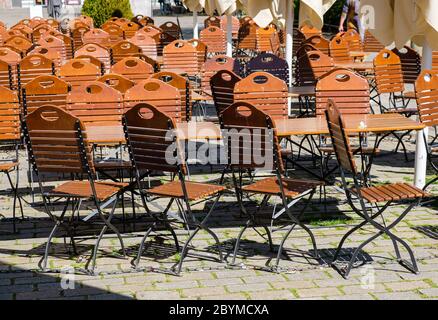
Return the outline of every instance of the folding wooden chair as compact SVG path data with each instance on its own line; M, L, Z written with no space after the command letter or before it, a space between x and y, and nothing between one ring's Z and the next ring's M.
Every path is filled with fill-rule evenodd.
M364 48L361 37L358 31L354 29L349 29L341 35L347 41L349 48L350 51L363 52Z
M111 55L108 49L98 44L92 43L86 43L81 47L76 50L74 54L75 58L79 56L91 56L96 58L103 64L105 73L109 73L111 66Z
M8 62L4 61L0 59L0 86L11 89L13 88L13 83L12 72L11 67Z
M283 177L284 169L278 139L274 122L270 116L249 103L238 101L227 108L219 115L228 164L227 170L231 170L237 199L241 210L249 218L237 237L231 265L235 265L235 260L244 231L249 228L263 227L266 232L271 250L274 250L270 231L266 224L262 223L258 215L266 206L271 197L278 195L281 199L282 210L273 213L271 221L281 221L290 226L282 240L277 255L276 263L273 269L277 270L280 258L285 242L295 227L300 226L308 233L312 241L314 252L314 257L318 259L318 253L314 236L310 229L300 221L301 217L306 210L307 204L298 215L292 214L291 207L304 197L309 196L308 204L312 198L320 182L307 181L291 179ZM249 184L244 185L241 172L247 170L254 170L275 171L274 176L261 179ZM243 193L263 195L263 200L254 213L247 210L243 204ZM284 212L289 219L280 219Z
M105 182L96 181L91 146L88 142L84 125L79 119L57 107L51 106L44 106L25 117L24 135L30 157L32 168L37 177L46 212L55 224L48 238L44 256L40 263L41 270L46 270L51 242L60 227L64 229L70 238L75 252L76 252L75 239L75 227L80 223L96 224L95 220L104 225L97 239L91 256L85 267L91 272L94 272L95 265L98 248L101 240L109 228L118 236L124 257L125 251L122 238L118 230L111 223L119 199L123 194L127 185L123 183ZM85 176L84 180L71 180L63 183L48 192L43 189L45 173L66 173L75 176ZM66 204L60 215L56 215L51 211L50 198L66 198ZM84 219L76 218L83 202L90 200L95 210ZM74 209L71 217L66 217L68 206L72 203ZM112 204L110 212L107 216L103 210Z
M229 57L225 55L218 55L210 58L205 62L201 70L201 87L202 93L206 94L211 96L212 94L210 83L212 77L218 72L222 70L227 70L235 73L240 75L241 67L239 61L233 58Z
M397 48L391 49L400 59L403 76L403 82L406 84L415 84L416 81L421 72L421 57L416 51L406 45L405 47L399 50Z
M160 31L159 35L158 36L159 42L157 50L158 56L163 56L164 50L165 47L169 45L173 42L179 40L168 33Z
M43 75L35 78L24 85L22 89L23 102L22 100L23 108L23 114L26 115L31 113L40 107L49 104L63 108L65 108L67 95L69 91L70 87L68 83L54 76L48 75Z
M181 106L181 96L179 90L171 85L156 79L148 79L140 82L126 92L124 99L124 104L125 112L140 103L147 103L151 104L172 118L176 122L180 122L186 119L182 119L182 111L185 106Z
M141 48L128 41L124 40L117 43L111 47L112 64L115 64L125 58L133 56L142 53Z
M210 86L215 107L218 117L220 113L235 102L234 91L235 86L241 79L240 77L231 71L227 70L221 70L211 77L210 82Z
M192 44L187 41L177 40L164 47L163 52L163 62L162 71L168 71L173 72L178 74L185 73L190 76L196 76L199 72L198 52L196 48Z
M245 55L249 57L254 56L257 46L257 31L258 27L256 23L251 19L241 24L239 29L238 36L237 51L238 49L239 53Z
M41 38L43 36L50 31L56 31L50 25L46 24L41 24L43 25L40 25L32 31L32 39L34 43L37 43Z
M187 79L177 74L170 72L163 71L156 73L151 76L152 79L156 79L168 84L178 89L180 94L181 100L181 121L190 121L192 114L192 107L191 109L192 104L190 84Z
M181 39L182 33L181 28L176 24L173 22L169 21L160 25L159 27L162 31L163 32L168 34L172 36L175 40Z
M123 30L125 39L129 39L132 38L139 29L140 28L139 25L133 22L129 21L123 21L119 23L118 23L122 30Z
M49 47L37 46L29 52L28 55L33 55L35 54L44 56L52 61L53 61L55 67L55 71L58 71L62 64L62 58L58 50L55 50L57 49Z
M69 83L72 87L79 86L85 82L97 80L102 74L101 72L101 68L89 62L82 60L73 59L69 61L60 68L58 72L58 76L63 80Z
M438 114L437 110L438 102L438 75L437 71L431 70L424 70L417 79L415 86L417 103L420 119L423 124L430 128L434 128L436 133L436 129L438 126ZM429 145L429 137L424 134L423 132L426 149L428 153L428 161L437 176L430 180L423 189L424 191L438 180L438 170L437 153L438 149L435 143L437 138L435 137Z
M333 69L335 65L333 59L329 56L325 54L321 51L311 50L299 56L297 59L296 82L298 86L315 86L319 78L320 78L328 72Z
M219 17L215 16L208 16L204 21L204 28L213 27L221 28L221 21Z
M78 23L74 28L70 30L70 36L73 40L74 46L74 48L78 48L82 46L84 43L82 39L83 35L90 30L90 27L82 23Z
M43 36L45 37L40 38L40 39L37 44L41 46L42 47L48 48L52 48L58 52L61 59L61 65L65 63L67 60L66 47L64 41L54 36L48 35Z
M34 79L38 76L43 75L55 75L55 66L53 61L40 54L33 54L27 56L21 60L18 66L18 86L20 95L21 95L22 89L27 83Z
M223 30L218 27L211 26L204 29L200 32L200 39L207 47L207 54L213 55L220 54L226 54L226 38L224 30Z
M0 174L5 174L8 180L14 200L13 201L12 214L13 220L13 231L16 232L16 212L17 200L21 213L21 217L24 218L22 202L21 198L18 193L19 179L19 148L21 144L20 106L17 93L5 87L0 86L0 149L13 147L15 150L15 154L13 158L0 158ZM14 182L12 178L11 173L15 171L16 177Z
M256 32L256 49L257 53L272 53L277 55L279 54L280 44L279 35L275 25L272 24L264 28L258 28Z
M350 51L349 46L347 40L342 37L342 35L338 34L330 41L330 55L336 63L350 63L354 61L352 56L350 55Z
M109 86L117 90L124 95L126 91L133 87L135 83L122 75L109 73L104 75L97 79L97 81L104 83L108 86Z
M11 32L12 30L20 32L20 34L26 38L30 41L32 40L32 28L31 28L28 26L20 24L18 24L10 28Z
M143 32L143 29L141 29L138 31L129 39L131 43L132 43L137 46L141 49L141 53L155 60L157 59L158 47L157 39L152 37L147 34Z
M5 62L9 65L11 78L11 89L16 90L18 87L18 65L21 60L21 58L20 54L7 47L0 47L0 60L4 61Z
M173 203L177 203L183 223L189 230L189 238L185 243L181 252L180 260L174 268L178 275L181 271L183 262L187 255L191 242L198 232L202 230L207 232L214 238L219 254L220 261L223 261L221 246L218 238L212 230L207 227L207 222L222 194L227 189L223 186L186 181L187 168L178 137L175 133L176 126L174 120L154 106L143 103L134 107L124 115L125 132L130 156L136 175L136 179L144 207L149 215L155 218L155 222L147 231L142 239L134 265L138 267L144 248L145 242L160 221L168 225L167 213ZM142 188L140 171L159 171L176 175L179 179L148 189ZM204 200L215 199L213 204L204 218L200 222L194 215L191 208L191 202ZM148 208L148 203L145 198L146 195L156 196L160 198L171 198L164 212L154 213ZM178 250L179 245L175 234L173 234ZM168 228L172 231L170 225Z
M82 41L83 45L92 43L93 44L97 44L105 48L109 48L111 44L110 43L110 34L105 31L101 29L94 28L85 32L82 36Z
M33 44L30 40L23 36L13 36L9 38L4 42L3 46L14 48L16 50L18 50L23 57L26 55L33 46Z
M234 100L239 101L246 102L250 104L264 112L274 119L283 119L288 117L288 88L286 83L280 79L277 78L266 72L255 72L235 84L234 91Z
M341 113L334 102L330 101L326 113L329 130L340 169L343 187L348 201L351 207L358 216L364 220L345 234L341 240L333 258L332 266L345 278L347 278L352 268L356 262L358 256L364 247L379 237L384 236L388 237L391 241L394 247L398 262L407 269L414 273L419 273L413 252L406 242L394 234L392 229L396 227L404 218L423 198L428 196L426 193L412 185L405 183L384 184L377 186L363 186L358 176L358 172L351 148L349 143L349 139L344 129L344 124ZM365 226L374 227L378 232L366 240L355 249L350 260L346 266L338 266L337 261L345 242L352 234ZM388 224L385 220L384 213L391 204L400 202L410 202L409 206L392 222ZM399 245L403 246L407 251L411 261L409 262L403 259L400 254ZM348 183L346 179L346 174L352 174L353 183ZM383 223L376 222L377 218L381 218Z
M235 16L231 16L232 22L232 37L233 41L237 41L240 25L239 19ZM219 27L223 30L227 30L227 21L229 16L228 15L224 15L220 17L219 16L220 21L220 25Z
M307 39L313 36L318 35L322 35L322 31L318 29L313 26L311 26L308 24L303 24L299 29L300 31L306 38Z
M130 20L138 24L142 27L144 27L148 25L153 25L154 23L154 19L150 17L141 15L138 15Z
M66 59L69 60L73 58L74 52L75 51L73 39L69 36L65 34L63 34L58 31L49 30L46 34L49 35L53 36L60 39L64 42L66 54Z
M132 57L126 57L114 64L111 68L111 72L114 73L119 74L124 76L130 80L136 83L140 82L140 81L148 79L154 72L154 67L148 63L138 58Z
M302 46L307 44L312 46L316 49L322 52L326 55L330 55L330 41L325 38L321 35L313 35L302 42Z
M274 76L282 80L287 84L289 83L289 68L287 62L283 59L274 54L270 53L262 53L253 58L248 62L247 67L247 71L246 69L248 75L255 72L264 72L269 73Z

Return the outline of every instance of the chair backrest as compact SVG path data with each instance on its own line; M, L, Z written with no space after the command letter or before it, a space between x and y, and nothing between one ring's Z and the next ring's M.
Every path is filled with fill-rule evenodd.
M266 72L255 72L236 83L234 90L234 101L242 101L247 102L255 106L255 107L268 114L271 118L276 119L287 118L288 114L288 88L286 83L282 80L277 78Z
M0 86L11 89L13 87L12 78L12 74L11 67L7 62L0 59Z
M248 20L242 24L241 25L239 29L238 36L238 49L243 50L251 50L255 51L257 47L257 31L258 27L256 23L252 20Z
M71 29L70 33L70 37L73 39L74 47L74 48L78 48L82 46L84 44L82 38L85 33L90 30L90 26L89 28L87 25L80 23L82 24L78 24L75 28Z
M354 29L349 29L341 35L347 41L349 48L350 51L353 51L362 52L364 48L361 37L358 31Z
M225 109L234 103L234 90L235 86L241 79L240 77L231 71L227 70L221 70L211 77L210 81L210 85L212 93L213 99L217 114L218 115Z
M347 40L342 37L342 35L338 34L330 41L330 55L336 63L346 63L353 62L353 58L352 58Z
M70 88L68 83L56 77L56 76L45 75L43 76L39 76L28 82L23 88L23 111L24 115L32 112L36 109L40 107L48 104L65 108L67 96Z
M32 31L32 38L34 43L38 42L42 36L48 32L49 31L57 31L51 27L51 26L47 24L43 24L41 25L40 25Z
M276 54L279 52L280 44L279 35L275 25L272 24L264 28L257 28L256 35L256 52L267 52Z
M5 62L10 66L11 72L11 89L16 89L18 85L18 65L21 59L21 58L20 54L7 47L0 47L0 60L4 61Z
M296 81L299 86L315 86L319 78L320 78L335 67L334 62L332 58L321 51L309 51L304 54L297 59Z
M225 55L217 55L208 59L204 64L201 70L201 89L206 93L211 93L211 88L210 83L211 77L215 75L218 71L222 70L226 70L231 71L236 73L240 73L240 65L239 61L233 58L229 57Z
M303 44L301 47L297 48L296 53L296 58L299 59L303 56L307 54L307 52L312 51L318 51L322 52L310 44Z
M33 44L30 40L23 36L12 36L5 41L3 45L8 46L14 48L20 52L22 56L25 56L30 49L32 48Z
M33 54L27 56L20 61L19 66L19 87L20 89L33 79L41 75L55 75L55 66L53 61L42 55L38 54Z
M200 39L207 47L207 54L222 54L226 53L226 40L225 31L219 28L220 27L211 26L204 29L200 32Z
M109 35L108 42L108 47L110 47L121 41L125 39L124 32L120 25L110 22L103 25L102 28Z
M181 150L179 142L175 131L176 127L174 120L168 115L162 112L159 108L147 103L141 103L134 106L124 114L124 126L129 150L133 164L137 170L158 171L165 172L186 174L187 172L184 155Z
M173 42L179 40L168 33L166 32L160 32L160 34L158 36L158 41L159 39L157 50L158 56L163 56L164 50L165 47L169 45Z
M78 118L56 106L47 105L39 108L25 117L25 140L28 145L28 150L31 162L34 169L38 173L54 172L80 174L89 174L94 172L93 158L92 153L92 147L87 141L87 137L84 125ZM79 133L81 133L83 139L80 139Z
M135 82L134 82L123 76L118 74L109 73L104 75L97 79L97 81L104 83L108 86L113 88L117 90L124 95L127 90L131 88L135 85Z
M229 166L235 169L251 169L262 168L270 171L274 170L280 173L284 171L283 164L281 158L279 145L274 122L269 115L249 103L238 101L225 109L219 116L224 144Z
M95 57L90 55L79 55L75 56L74 60L79 61L84 61L88 63L90 63L94 65L100 69L102 75L105 74L106 70L105 71L105 66L102 62L102 61Z
M59 52L59 51L54 48L50 47L36 46L29 53L29 55L38 54L38 55L42 55L49 59L53 61L56 70L60 70L59 69L63 63L62 62L62 58Z
M315 35L321 35L322 33L322 31L306 23L299 27L300 32L307 38L305 39L307 39Z
M138 29L139 31L140 26L137 24L133 22L129 21L122 21L119 25L123 31L125 38L125 39L129 39L133 37L135 34Z
M37 44L41 46L42 47L48 48L52 48L58 52L60 56L61 60L61 64L65 63L67 59L66 50L65 44L64 41L54 36L48 35L43 36L45 37L40 38L40 39Z
M289 68L287 62L283 59L271 53L262 53L253 58L248 62L247 67L247 73L250 74L254 72L260 72L260 71L269 73L278 78L288 83L289 79Z
M110 35L105 31L101 29L95 28L85 32L82 36L82 43L85 44L92 43L100 45L103 47L107 48L109 46L110 40Z
M438 70L438 51L433 51L432 62L432 69L434 70Z
M143 27L149 25L153 25L154 23L154 19L150 17L142 15L136 15L135 17L130 20L136 23L140 25L139 26Z
M240 26L240 24L239 19L235 16L231 16L232 22L232 36L233 40L237 40L238 38L238 34ZM223 30L227 30L227 23L229 15L224 15L220 17L220 28Z
M431 127L438 125L438 71L432 70L424 70L419 76L415 84L417 104L418 109L421 121L424 124Z
M376 84L377 91L379 94L390 93L399 93L404 91L403 72L402 73L401 61L398 55L390 50L384 49L374 58L374 72Z
M295 28L293 30L293 56L297 56L297 52L299 48L303 45L303 43L306 39L305 35L299 30L300 29Z
M367 30L365 31L364 42L364 51L367 52L380 52L383 48L384 50L385 46L373 36L369 30Z
M128 110L137 104L145 102L153 105L161 111L165 113L177 122L181 122L182 118L181 112L182 110L180 93L178 89L157 79L148 79L140 82L126 92L124 99L124 108Z
M45 34L50 35L56 37L60 39L64 42L66 54L66 59L69 60L73 58L75 48L74 47L74 43L73 39L69 36L65 34L60 33L59 31L54 30L50 30Z
M111 57L110 53L108 49L98 44L92 43L86 43L81 47L76 50L74 54L75 58L79 56L90 56L94 57L100 61L103 64L105 72L109 72L109 71L111 67Z
M348 69L339 68L335 68L320 78L316 85L316 115L323 115L330 99L336 103L339 110L342 114L367 114L371 112L369 85L367 79Z
M342 170L351 173L355 176L357 173L357 168L353 157L353 153L351 149L348 136L345 131L342 117L341 112L333 100L329 100L326 109L325 113L332 142L335 153L339 164Z
M123 95L115 89L110 87L103 83L98 81L92 81L76 87L73 87L67 96L67 101L66 110L83 121L86 126L89 123L106 123L121 122L121 118L123 113Z
M20 140L20 127L21 129L20 120L20 106L18 97L17 93L5 87L0 86L0 142L3 143L7 141L16 141Z
M142 52L141 48L126 40L119 42L111 47L112 63L114 64L120 61L125 58L133 56L141 53Z
M131 44L132 43L140 48L142 53L147 56L153 59L157 59L157 46L158 48L157 40L153 38L144 32L143 33L143 29L138 30L130 39Z
M111 72L122 75L134 82L137 83L140 81L148 79L154 72L153 66L146 62L138 58L132 57L127 57L114 64L111 68Z
M204 28L212 27L216 27L220 28L221 26L221 21L219 17L215 16L208 16L204 21Z
M421 64L421 57L416 51L406 45L405 47L399 50L395 47L392 51L400 58L402 71L403 75L403 79L404 83L414 84L418 77L421 72L422 65Z
M302 42L302 46L307 44L312 46L316 49L322 51L324 54L329 55L330 53L330 41L325 38L321 35L313 35Z
M186 78L179 75L171 72L162 71L152 75L150 78L157 79L178 89L180 94L181 100L181 121L190 121L191 117L191 104L192 106L191 96L190 83Z
M101 69L97 66L89 62L82 60L73 59L69 61L60 68L58 72L58 76L62 79L71 84L72 87L81 85L85 82L97 80L97 78L101 76Z
M28 40L32 40L32 28L28 27L30 26L22 25L16 25L12 27L11 27L10 31L11 30L19 31L21 35L28 39Z
M198 51L192 44L187 41L177 40L164 47L163 52L163 63L162 70L167 71L178 73L186 73L191 76L193 76L199 73Z
M176 39L180 39L181 33L182 35L181 29L178 25L173 22L169 21L164 23L159 26L162 31L169 34Z

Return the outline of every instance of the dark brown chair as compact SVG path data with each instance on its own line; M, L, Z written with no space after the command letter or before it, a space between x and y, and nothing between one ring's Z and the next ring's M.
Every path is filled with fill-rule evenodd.
M332 266L345 278L347 278L354 264L357 263L357 257L364 247L379 237L384 236L388 237L391 241L394 247L398 262L413 273L419 273L413 252L406 242L394 234L392 229L398 225L404 218L423 198L428 196L426 193L412 185L405 183L384 184L377 186L362 185L359 177L356 165L350 145L348 136L344 129L344 125L341 113L334 102L329 101L326 113L327 120L330 134L340 169L343 187L349 204L354 211L364 221L359 224L347 232L341 240L333 258ZM378 231L357 247L354 251L349 261L346 265L338 266L337 261L345 242L353 233L366 226L373 227ZM384 213L389 206L400 202L404 203L408 202L410 203L405 210L398 214L394 221L390 223L386 223L384 219ZM407 251L411 261L409 262L403 259L400 254L399 245L403 246ZM347 174L351 174L353 181L352 183L347 182L346 177ZM382 223L377 222L377 218L382 218L384 222Z
M307 204L297 216L292 214L291 207L300 200L309 195L308 204L314 195L316 188L320 186L320 182L297 180L284 177L284 170L279 143L274 122L270 116L248 103L238 101L227 108L219 115L228 165L226 169L231 170L237 199L241 210L249 218L237 237L231 264L234 265L241 239L245 230L250 227L263 227L266 232L271 250L273 250L271 234L266 224L260 223L261 218L256 216L264 209L271 198L277 196L281 197L281 205L284 211L273 212L271 221L281 221L290 226L279 247L277 255L276 263L273 269L277 269L285 242L295 227L299 226L307 232L312 240L314 257L318 259L318 253L314 236L310 229L301 222L301 216L307 208ZM247 183L242 179L242 172L256 169L276 173L271 177L265 178ZM255 212L251 212L243 206L243 193L254 195L262 195L263 199ZM281 219L284 212L288 218Z
M322 52L326 55L330 55L330 41L325 38L321 35L313 35L302 42L302 46L307 44Z
M188 208L182 210L183 224L189 229L193 227L181 252L180 260L174 268L178 275L181 271L182 265L193 239L199 231L203 230L209 233L214 239L219 252L220 261L223 261L221 246L218 238L206 224L225 188L224 186L202 183L191 182L186 179L187 171L184 154L181 149L181 145L175 130L177 125L173 119L152 105L142 103L135 106L124 115L125 132L131 161L136 175L136 180L146 212L154 218L154 224L147 231L142 239L134 265L138 267L143 251L145 242L150 234L159 222L165 223L173 234L178 250L179 246L176 236L168 223L167 213L174 201L181 208ZM178 176L179 180L175 180L149 189L142 188L141 183L142 178L140 171L147 172L158 171ZM205 217L200 221L194 216L191 207L191 202L205 200L214 198L214 202ZM148 202L145 198L146 195L170 199L169 204L164 212L152 213L148 206Z
M92 147L88 142L88 138L83 124L79 119L57 107L51 106L44 106L39 108L25 118L24 134L32 169L38 180L43 201L46 212L55 224L48 238L44 255L40 263L41 270L46 270L51 242L59 228L63 228L70 239L76 253L75 236L75 230L79 220L74 216L79 215L82 201L90 200L95 210L81 221L91 224L104 225L97 239L91 256L86 265L86 269L94 272L97 253L100 242L105 233L109 229L116 234L120 242L123 255L125 255L125 251L122 238L119 232L111 223L118 200L123 194L127 185L122 183L96 181L93 160ZM73 176L83 176L85 180L69 180L48 191L44 189L44 180L47 173L69 174ZM54 198L66 198L65 205L60 215L55 216L51 209L50 200ZM71 203L75 209L72 217L66 217L67 209ZM104 213L104 208L108 206L111 208L109 214Z
M234 90L235 86L241 79L240 77L231 71L227 70L221 70L211 77L210 81L210 85L213 99L216 110L218 116L224 110L235 102L234 94Z
M163 32L168 34L172 36L176 40L181 38L182 34L181 28L176 24L174 22L168 21L170 22L166 22L159 26L159 27L162 31Z
M407 46L399 50L395 47L392 51L400 58L403 76L403 82L406 84L415 84L418 77L421 72L421 56L413 49Z

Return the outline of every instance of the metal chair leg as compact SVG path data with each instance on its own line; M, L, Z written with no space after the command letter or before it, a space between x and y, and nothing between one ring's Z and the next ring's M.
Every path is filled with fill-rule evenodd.
M49 236L46 244L45 251L43 258L40 262L39 264L42 271L47 271L47 266L49 251L51 243L51 241L62 222L58 220L52 230Z
M144 235L140 244L136 259L135 259L134 263L134 267L137 268L140 262L141 256L144 250L144 245L147 238L156 226L156 223L154 223L146 232Z
M235 262L241 239L242 236L246 229L251 225L252 221L252 219L249 219L239 233L238 237L236 239L234 250L233 257L232 261L230 265L234 266L235 264Z
M181 257L180 255L180 260L177 265L176 270L176 274L180 274L182 267L183 261L186 256L188 252L188 247L190 243L196 235L201 229L202 228L198 226L191 234L185 244L182 250Z

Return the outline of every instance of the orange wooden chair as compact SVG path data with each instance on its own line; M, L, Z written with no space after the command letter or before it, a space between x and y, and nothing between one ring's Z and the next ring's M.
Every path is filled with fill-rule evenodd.
M79 55L74 58L75 61L83 61L87 63L89 63L96 66L99 70L101 70L100 74L102 75L105 74L106 70L105 71L105 66L102 62L102 61L95 57L90 55Z
M218 55L210 58L205 62L201 70L201 89L203 93L211 96L212 92L210 84L211 77L212 77L218 72L222 70L226 70L231 71L236 73L240 73L240 65L238 61L225 55Z
M1 60L5 62L9 65L11 78L11 89L13 89L14 90L18 88L18 65L21 60L21 57L19 53L7 47L0 47L0 60Z
M349 46L347 40L342 37L342 35L338 34L330 41L330 55L336 63L350 63L354 61L352 56L350 55L350 51Z
M406 183L383 184L378 186L373 186L363 185L360 179L358 170L353 156L353 152L350 146L349 138L345 131L343 119L340 110L336 107L336 103L330 101L326 113L329 130L340 169L343 187L349 204L353 210L363 221L354 227L345 234L341 240L333 258L332 266L345 278L347 278L352 268L357 261L358 255L364 247L379 237L385 236L389 238L393 244L398 262L405 268L414 273L419 273L413 252L406 242L397 236L392 231L404 218L422 199L428 195L414 186ZM376 233L367 239L354 249L350 260L345 264L339 265L338 258L345 242L352 234L367 226L376 228ZM408 203L407 207L390 223L385 222L384 213L391 204L396 204L401 202L404 204ZM410 262L401 258L399 245L403 246L409 254ZM352 183L346 180L347 174L352 176L353 180ZM383 218L383 223L377 222L379 218Z
M392 51L400 58L403 76L403 82L406 84L415 84L418 77L421 72L421 57L416 51L406 45L405 47L399 50L395 47Z
M124 106L125 110L129 110L136 105L140 103L148 103L152 104L162 112L171 117L175 122L179 122L183 121L182 114L183 107L181 104L181 96L179 90L171 85L156 79L148 79L140 82L133 87L126 91L124 98Z
M108 33L102 29L99 29L95 28L85 32L82 36L82 43L85 44L94 43L92 44L97 44L103 47L107 48L111 46L110 41L110 37L109 33Z
M177 40L164 47L163 52L163 63L162 70L174 72L180 74L184 73L190 76L196 76L199 72L199 67L198 52L196 48L192 44L187 41L181 40Z
M40 39L37 44L41 46L42 47L48 48L52 48L58 52L61 59L61 64L64 64L67 60L66 47L64 41L54 36L48 35L43 36L45 37L40 38Z
M47 24L41 24L36 28L32 30L32 39L34 43L37 43L43 35L44 35L50 31L57 31L49 25Z
M334 63L333 58L325 54L321 51L309 51L297 59L296 83L300 86L315 86L319 78L320 78L335 67Z
M273 246L271 234L267 224L262 222L262 218L258 216L266 206L272 197L281 197L281 207L285 210L279 212L274 209L270 222L280 221L289 227L278 248L276 263L272 268L277 270L285 242L295 227L299 226L310 236L313 247L313 257L318 258L318 253L315 238L312 232L301 220L303 214L311 200L317 187L322 183L316 181L291 179L284 176L284 170L279 143L279 139L276 134L275 121L267 114L249 103L238 101L227 108L219 115L226 154L228 160L227 169L231 170L234 187L240 210L249 218L241 229L235 243L233 258L230 264L234 266L241 239L246 229L251 228L264 227L269 243L272 252ZM270 177L253 180L248 183L243 178L243 172L256 169L275 173ZM257 206L257 210L247 210L243 203L243 194L263 196L261 204ZM308 196L307 203L298 215L291 214L293 205Z
M18 68L18 85L20 94L23 87L29 82L34 79L38 76L43 75L55 75L55 66L53 61L40 54L34 54L27 56L20 61Z
M70 32L70 36L73 40L74 46L74 48L78 48L82 46L84 43L82 39L83 35L90 30L90 27L82 23L75 25L75 28L71 29Z
M15 150L14 158L0 158L0 174L5 174L8 180L14 200L13 201L12 213L13 231L16 232L16 212L17 200L20 209L22 218L24 218L22 202L21 198L18 193L19 179L19 150L21 142L20 105L17 93L5 87L1 86L0 87L0 149L13 147ZM11 173L15 171L16 177L14 182L12 178ZM4 183L3 186L7 186Z
M48 47L37 46L29 52L28 55L33 55L37 54L38 55L42 55L51 60L52 60L55 66L55 70L58 71L62 64L62 58L60 55L59 51L54 48Z
M434 51L433 53L432 68L434 71L438 71L438 51Z
M28 39L30 42L32 39L32 28L28 26L20 24L18 24L10 28L10 30L19 31L21 35Z
M279 35L275 25L271 24L265 28L257 28L256 33L256 49L257 53L265 52L272 53L278 55L280 48L280 44Z
M308 44L312 46L316 49L322 52L326 55L330 55L330 41L325 38L321 35L313 35L302 42L302 46Z
M150 17L142 15L137 15L130 20L138 24L142 27L144 27L148 25L154 25L154 19Z
M237 42L240 25L239 19L235 16L231 16L232 22L232 37L235 42L236 40ZM227 30L227 25L228 15L224 15L219 18L220 20L220 25L219 27L223 30Z
M124 114L124 125L130 158L135 170L136 182L140 191L143 205L147 213L153 220L152 226L146 231L140 244L138 253L133 266L138 267L144 249L144 245L151 232L156 231L157 224L164 224L166 228L170 230L174 238L177 250L179 251L178 239L170 226L167 213L175 201L178 205L182 219L171 221L183 224L189 231L189 236L182 249L180 259L172 269L178 274L181 272L183 263L193 239L201 230L208 232L214 238L219 254L220 263L223 259L221 245L217 236L207 225L208 220L212 213L222 194L227 189L223 186L189 181L185 178L188 172L183 149L177 134L175 134L176 124L173 118L156 107L146 103L140 103ZM164 183L158 186L147 189L143 188L141 182L143 172L149 173L155 171L159 171L177 176L180 179ZM203 202L209 200L213 200L213 204L209 208L207 213L200 222L192 211L191 204ZM163 199L170 199L165 211L153 213L148 204L151 200L146 200L146 195Z
M213 54L211 55L222 54L226 54L226 40L224 31L218 27L211 26L204 29L200 32L200 39L207 47L207 54Z
M215 16L208 16L204 21L204 28L213 27L221 28L221 19L219 17Z
M140 82L140 81L148 79L154 72L154 67L148 63L138 58L132 57L126 57L119 61L111 67L111 72L122 75L136 83Z
M9 38L4 42L3 46L14 48L20 52L23 57L26 55L33 46L33 43L28 39L22 36L13 36Z
M73 58L74 52L75 51L73 39L71 37L56 30L50 30L44 35L50 35L60 39L64 42L66 54L66 59L69 60Z
M108 40L108 47L110 47L114 45L120 41L123 41L125 38L124 32L120 25L111 22L103 25L102 24L102 29L109 35Z
M129 39L133 37L137 30L138 31L140 28L141 27L137 24L133 22L129 21L123 21L119 23L119 24L124 33L124 35L125 39Z
M0 86L11 89L13 88L13 83L11 66L7 62L0 59Z
M73 59L69 61L60 68L58 72L58 76L63 80L69 83L72 87L81 85L85 82L97 80L97 78L101 76L101 69L97 66L89 62L82 60Z
M322 35L322 31L318 29L313 26L307 25L309 24L303 24L299 29L300 31L306 38L307 39L313 36L318 35Z
M76 50L74 54L76 59L79 56L90 56L94 57L100 61L103 65L105 73L108 73L111 67L111 56L110 51L106 48L98 44L92 43L89 43L85 44Z
M138 31L130 38L130 42L137 46L141 49L142 54L151 58L155 60L157 59L158 51L158 46L157 39L149 36L142 29Z
M111 47L112 64L114 64L120 61L125 58L134 56L140 54L142 52L141 48L128 41L124 40L117 43Z
M341 35L347 41L349 48L350 51L363 52L364 48L361 37L358 31L354 29L349 29Z
M104 83L108 86L113 88L115 89L124 95L126 91L133 87L135 83L122 75L109 73L104 75L97 79L97 81Z
M242 24L239 29L238 35L238 39L237 48L239 52L244 54L251 55L251 53L256 51L257 45L257 31L258 27L256 23L252 20L248 20Z

